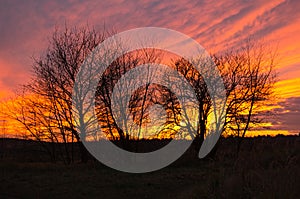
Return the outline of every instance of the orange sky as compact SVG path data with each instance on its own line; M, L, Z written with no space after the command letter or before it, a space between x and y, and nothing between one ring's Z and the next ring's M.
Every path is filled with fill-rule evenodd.
M276 85L276 90L281 98L280 108L276 108L278 116L278 121L272 121L274 129L293 132L300 130L300 125L298 121L300 117L300 27L300 1L296 0L259 0L255 1L243 0L211 1L213 0L195 1L191 0L183 1L155 0L133 1L122 0L100 1L93 0L83 1L78 0L60 1L36 1L32 0L24 1L13 1L5 0L1 2L0 13L0 99L10 96L11 91L15 91L18 85L30 79L31 57L40 55L46 48L48 39L56 26L62 26L66 22L70 25L81 25L87 23L101 29L104 23L107 28L122 31L132 28L150 26L155 26L173 29L189 35L196 40L209 51L221 50L238 46L248 37L252 37L258 40L262 39L267 42L278 46L279 62L278 67L279 81Z

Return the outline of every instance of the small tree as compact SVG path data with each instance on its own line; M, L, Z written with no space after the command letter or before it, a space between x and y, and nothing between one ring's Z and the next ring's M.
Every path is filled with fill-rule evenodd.
M240 138L238 142L237 151L239 151L241 143L248 130L263 124L265 120L263 107L268 105L273 104L274 92L274 83L275 85L277 75L274 69L275 68L276 50L269 48L266 44L260 43L254 43L253 41L247 40L244 45L239 50L235 50L228 52L223 55L217 56L214 57L217 64L222 74L227 93L227 117L224 130L228 134L236 136Z
M249 40L239 49L235 49L222 54L211 55L220 72L225 86L227 100L226 115L225 123L223 129L223 135L231 135L238 136L237 151L240 150L241 143L248 130L263 125L265 120L264 116L263 107L269 104L273 104L272 97L274 97L274 85L276 81L276 73L274 69L275 65L276 51L262 43L255 43ZM198 128L193 130L196 146L196 151L198 151L207 133L207 127L212 111L212 101L202 74L197 71L190 61L181 58L174 62L173 68L183 75L192 86L195 92L197 100L198 116ZM200 60L200 67L209 69L203 71L209 74L210 67L207 67L207 60ZM179 106L173 106L174 113L179 111Z
M104 31L100 33L88 27L70 29L66 27L63 31L57 29L54 33L49 42L49 46L46 52L38 58L34 58L33 71L33 76L32 81L24 86L27 92L33 96L32 101L41 101L46 106L41 110L32 110L37 117L41 117L46 113L52 116L47 119L49 124L44 133L55 137L58 133L60 138L58 141L66 143L65 148L67 163L73 162L74 150L74 141L80 142L80 138L75 126L72 111L72 91L74 84L76 75L82 63L89 53L102 41L103 41L107 33ZM86 150L82 145L81 149L82 161L86 161ZM33 120L28 120L27 115L25 119L28 123L37 122ZM71 150L68 146L67 143L71 143ZM29 132L32 128L28 128Z

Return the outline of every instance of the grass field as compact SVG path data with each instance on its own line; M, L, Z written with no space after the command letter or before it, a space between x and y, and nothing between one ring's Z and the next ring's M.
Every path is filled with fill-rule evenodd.
M2 141L2 154L0 166L0 198L105 198L152 198L184 198L300 198L299 184L300 169L300 136L270 138L272 137L249 138L243 143L239 157L235 156L235 139L224 139L219 141L218 149L214 157L201 160L195 159L190 150L181 158L169 166L156 172L141 174L132 174L120 172L107 167L96 161L91 160L87 163L77 163L66 165L60 162L55 163L40 161L40 157L35 159L33 155L42 156L33 150L29 159L22 159L22 154L28 156L28 149L23 151L16 147L12 141ZM18 141L19 144L27 141Z

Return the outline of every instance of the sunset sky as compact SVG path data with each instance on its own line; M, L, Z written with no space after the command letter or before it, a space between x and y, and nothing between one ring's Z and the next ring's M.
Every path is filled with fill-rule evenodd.
M11 93L21 84L29 80L32 61L31 57L40 55L47 48L48 40L56 27L61 27L66 23L70 26L90 25L100 30L105 25L108 30L113 29L119 32L134 28L151 26L169 28L186 34L199 42L208 52L221 51L237 46L250 37L258 40L262 39L278 48L278 82L276 86L276 91L281 99L276 109L276 118L272 122L272 129L284 132L300 132L300 11L300 0L294 0L231 0L223 1L201 0L179 0L175 1L165 0L157 0L153 1L147 0L138 1L120 0L90 0L84 1L78 0L60 1L56 0L50 1L43 0L39 1L33 0L21 1L1 0L0 13L0 98L4 99L12 95Z

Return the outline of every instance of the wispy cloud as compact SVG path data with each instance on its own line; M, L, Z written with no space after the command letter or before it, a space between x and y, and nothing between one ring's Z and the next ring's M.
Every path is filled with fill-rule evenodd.
M285 99L283 102L280 102L281 108L278 108L274 110L276 112L276 116L273 122L272 123L273 129L287 130L290 131L296 131L300 132L299 129L300 108L300 97L293 97Z
M56 26L63 26L66 21L71 26L89 23L99 29L105 24L108 29L115 28L118 32L132 28L147 26L156 26L170 28L184 33L195 39L209 51L222 50L240 45L246 37L252 36L256 39L262 39L278 44L278 49L280 57L279 79L283 81L277 84L278 90L290 92L284 97L291 97L300 96L300 92L291 82L295 82L300 75L300 25L300 0L277 0L273 1L265 0L252 1L248 0L236 0L218 1L206 0L202 1L186 0L173 1L165 0L146 0L142 1L126 0L116 0L106 1L88 0L48 1L44 0L38 1L33 0L23 1L2 0L0 10L0 90L14 89L16 85L28 80L32 61L31 56L40 54L47 48L47 40Z

